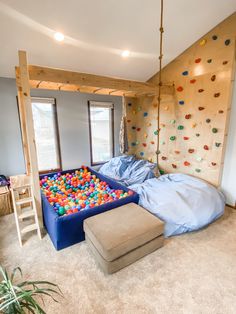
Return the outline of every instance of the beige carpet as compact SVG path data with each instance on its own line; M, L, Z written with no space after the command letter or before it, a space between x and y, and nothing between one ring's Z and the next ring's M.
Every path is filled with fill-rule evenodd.
M13 215L0 218L0 262L5 266L11 268L17 266L21 266L26 277L32 279L39 279L52 281L59 284L64 294L64 299L61 298L59 305L46 300L45 305L47 313L86 314L125 313L129 314L150 313L166 313L171 314L188 313L221 314L236 313L236 211L227 208L225 216L207 228L195 233L183 235L166 240L164 247L113 275L104 275L97 266L85 242L59 252L55 251L48 235L40 242L36 236L32 235L21 250L18 244Z

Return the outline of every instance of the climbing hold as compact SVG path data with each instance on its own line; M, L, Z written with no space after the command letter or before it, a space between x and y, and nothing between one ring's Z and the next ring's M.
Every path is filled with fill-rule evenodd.
M128 103L128 106L132 106L132 103Z
M162 160L166 160L168 158L164 156L161 157Z
M215 144L216 147L220 147L221 145L221 143L217 142Z
M190 126L193 128L195 128L197 125L197 123L194 123Z
M142 109L142 107L140 106L136 109L139 111L143 110Z
M185 161L184 164L184 166L190 166L190 163L187 161Z
M134 126L132 126L132 129L135 130L137 128Z
M204 150L209 150L209 146L207 145L205 145L203 146Z
M212 132L215 133L219 132L218 131L218 129L216 128L212 128Z
M220 96L220 93L216 93L215 92L214 97L216 97L216 98Z
M216 163L215 162L211 162L212 166L216 166Z
M142 128L137 128L137 131L140 131L141 129Z
M223 110L219 110L218 112L219 114L223 114L225 112Z
M149 142L154 145L156 143L153 141Z
M166 112L169 108L169 106L165 106L164 109Z
M201 111L205 109L204 107L198 107L198 110Z
M158 130L155 130L154 133L154 135L158 135Z
M144 156L144 152L140 152L140 156Z
M177 154L180 154L180 151L178 150L173 151Z
M196 60L195 58L195 63L200 63L201 62L201 58L197 58Z
M201 160L202 162L203 158L199 156L198 157L197 155L196 160L200 162Z
M146 125L150 127L152 124L153 123L149 123Z
M194 151L195 150L191 148L189 149L188 150L189 153L193 153Z
M184 87L181 86L177 87L177 91L180 92L184 91L183 90L183 88Z
M179 103L180 105L184 105L184 101L182 100L180 100Z
M190 119L191 118L191 114L186 114L185 117L185 119Z
M149 116L148 115L148 112L144 112L143 115L145 117Z
M202 172L201 171L201 169L197 168L194 170L198 173Z
M204 89L199 89L198 92L200 93L204 92Z
M211 80L211 81L215 81L216 77L216 75L212 75Z
M212 59L208 59L207 62L210 63L212 62Z
M226 39L228 40L225 40L225 44L227 47L230 43L231 42L230 39Z
M191 79L190 82L192 84L194 84L196 81L196 79Z
M139 143L139 141L136 141L136 145L140 144Z
M227 61L223 61L222 64L225 65L229 62Z
M177 167L177 165L176 164L172 164L172 166L175 170Z
M160 123L161 127L165 127L165 124L161 123L161 125Z
M132 141L131 146L136 146L136 144L137 143L133 142Z
M183 130L184 128L184 126L182 125L180 125L176 128L179 130Z
M161 169L159 169L159 171L161 175L165 174L165 171Z
M177 121L173 119L171 120L170 121L171 124L175 124L176 122Z
M198 133L194 134L198 137L201 135Z
M205 39L201 40L199 44L200 46L204 46L207 42L207 41L208 40Z
M146 143L142 143L142 144L145 148L147 145Z
M165 141L162 141L161 144L164 145L165 145Z
M170 139L172 141L176 140L176 136L171 136Z
M206 123L210 123L211 121L212 120L208 118L207 120L206 118Z
M182 72L183 77L184 76L187 76L189 74L188 71L186 71Z
M218 36L217 35L213 35L212 38L213 40L217 40Z
M128 123L132 122L130 121L132 120L127 120Z
M136 110L131 111L134 113L132 114L136 114Z
M183 139L185 140L189 140L189 137L184 136Z
M148 136L148 134L146 133L144 133L144 137L147 138Z

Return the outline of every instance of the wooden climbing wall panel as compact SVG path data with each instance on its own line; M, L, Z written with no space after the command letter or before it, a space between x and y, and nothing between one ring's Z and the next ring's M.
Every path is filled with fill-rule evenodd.
M163 69L163 82L174 82L175 88L173 95L162 95L160 111L160 152L159 161L160 167L165 173L178 172L190 174L204 179L217 186L220 182L223 165L224 153L227 136L228 122L230 113L231 99L234 78L235 60L236 12L208 33ZM126 99L127 107L128 133L130 152L148 160L156 161L157 135L157 99L144 97L136 99ZM149 80L149 82L158 84L158 74Z

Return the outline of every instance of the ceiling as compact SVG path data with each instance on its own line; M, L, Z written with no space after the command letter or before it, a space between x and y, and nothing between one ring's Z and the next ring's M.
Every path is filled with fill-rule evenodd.
M76 71L135 80L145 81L157 72L158 66L159 34L159 24L160 4L159 0L42 0L38 1L26 0L0 0L0 77L14 77L14 68L18 63L17 50L27 50L29 63L39 65L61 68ZM236 0L164 0L164 64L167 64L202 36L236 10ZM53 35L55 31L61 31L66 37L63 43L54 42ZM121 57L122 50L130 50L130 57L126 58Z

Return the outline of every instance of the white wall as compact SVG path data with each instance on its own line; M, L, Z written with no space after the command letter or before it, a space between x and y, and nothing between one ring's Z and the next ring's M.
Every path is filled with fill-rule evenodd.
M121 97L86 94L68 92L39 90L35 90L31 92L32 96L45 97L55 97L57 102L57 109L59 129L62 163L63 170L75 168L83 165L90 165L89 129L88 126L88 100L103 101L111 101L114 105L114 110L115 150L115 154L119 155L119 131L122 112L122 101ZM15 79L0 78L0 174L11 175L17 174L25 172L23 153L18 112L16 100L16 94Z
M234 81L234 89L232 102L232 106L230 116L230 120L228 136L226 149L226 153L224 162L224 166L222 182L221 186L223 191L226 196L227 200L227 203L230 205L235 206L236 202L236 81Z

